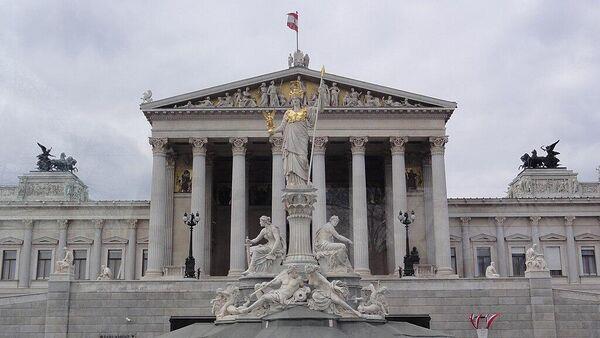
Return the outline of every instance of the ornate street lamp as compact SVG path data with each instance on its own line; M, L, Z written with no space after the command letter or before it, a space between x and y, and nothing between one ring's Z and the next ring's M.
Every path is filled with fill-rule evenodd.
M198 211L195 215L192 213L190 214L184 213L183 220L186 225L189 226L190 230L189 251L189 255L186 259L185 264L185 273L184 278L195 278L195 260L193 256L192 248L193 234L193 227L197 225L199 221L199 215Z
M416 217L414 211L411 211L410 215L406 212L400 211L398 218L401 223L405 225L406 233L406 254L404 258L404 276L413 276L414 274L413 264L415 263L415 257L412 256L410 252L409 237L409 225L414 221ZM414 251L416 252L416 247Z

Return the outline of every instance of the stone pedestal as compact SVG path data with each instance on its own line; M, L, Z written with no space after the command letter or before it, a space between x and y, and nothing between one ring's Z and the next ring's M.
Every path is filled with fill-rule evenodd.
M304 265L308 264L316 266L317 262L312 252L311 245L311 232L310 228L313 206L316 200L316 189L310 186L287 188L283 190L283 199L285 207L288 213L289 231L290 229L288 251L284 264L289 265Z
M552 287L552 282L549 271L525 271L525 277L529 278L530 290L530 299L532 320L533 332L533 337L538 338L549 338L556 337L556 325L553 290Z
M578 197L600 197L600 183L595 182L585 183L579 182L577 178L577 173L565 168L556 168L554 169L526 169L519 173L515 179L509 184L508 195L509 198L555 198Z
M70 172L43 172L33 171L19 177L19 183L16 189L14 199L21 201L74 201L79 202L88 201L88 188L76 175Z
M44 337L68 337L69 308L70 298L70 284L74 277L72 269L67 273L51 273L48 283L48 293L46 305L46 316L44 332Z

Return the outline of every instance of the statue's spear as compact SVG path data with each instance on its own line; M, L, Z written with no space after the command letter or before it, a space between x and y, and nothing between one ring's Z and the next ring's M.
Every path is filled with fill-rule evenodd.
M321 93L320 88L322 88L324 81L325 68L322 66L320 74L320 83L318 91L317 106L317 110L314 123L311 150L311 154L309 162L308 181L311 181L312 166L314 150L317 124L318 120L319 113L322 107L321 97Z

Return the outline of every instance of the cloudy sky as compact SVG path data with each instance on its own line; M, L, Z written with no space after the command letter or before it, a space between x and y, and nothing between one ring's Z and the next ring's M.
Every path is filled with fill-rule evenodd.
M448 193L451 197L503 197L509 182L516 174L521 154L558 139L561 162L578 173L581 181L597 181L596 167L600 164L600 7L597 1L558 2L530 1L383 1L256 1L224 4L220 1L112 1L3 1L0 19L0 184L16 184L18 175L34 168L38 149L35 141L52 146L55 153L66 152L78 159L79 175L89 186L93 199L149 199L152 153L147 143L150 127L139 110L140 94L150 87L157 99L286 68L288 53L295 48L294 32L285 27L285 12L300 11L300 48L310 53L312 66L324 64L331 73L457 102L459 107L446 127L450 139L446 154Z

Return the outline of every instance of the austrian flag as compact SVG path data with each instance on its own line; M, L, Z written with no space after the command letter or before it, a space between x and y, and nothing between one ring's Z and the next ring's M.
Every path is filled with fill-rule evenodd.
M298 12L294 12L296 13L288 13L287 24L288 27L293 30L297 32L298 32Z

